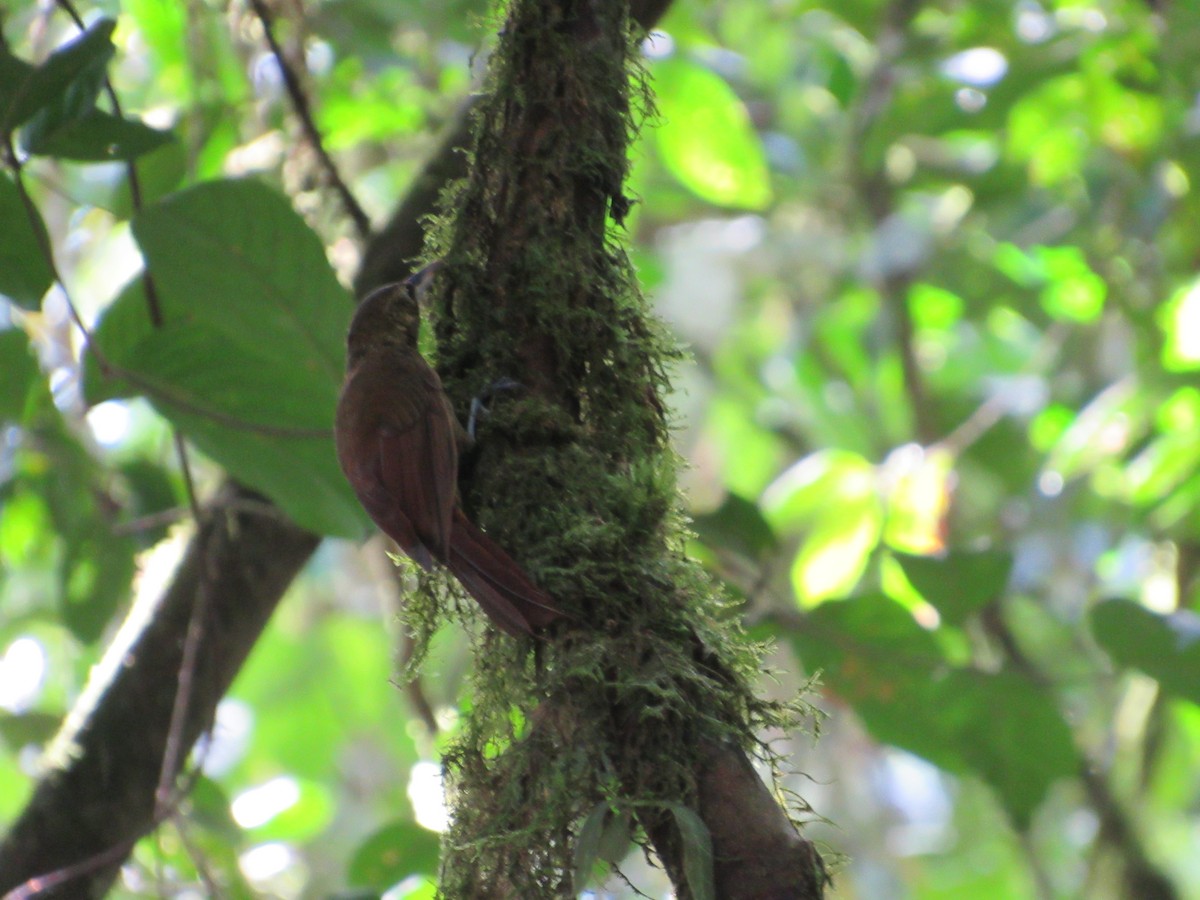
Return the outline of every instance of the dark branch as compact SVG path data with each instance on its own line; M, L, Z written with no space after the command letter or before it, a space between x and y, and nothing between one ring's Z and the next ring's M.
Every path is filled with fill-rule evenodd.
M326 149L312 114L311 105L305 92L299 76L287 58L273 32L271 15L263 0L249 0L250 4L261 23L265 38L279 67L285 88L303 132L316 155L327 180L338 196L346 212L352 220L359 238L365 241L371 237L370 219L344 181L335 163Z
M115 855L66 885L37 896L71 898L101 896L114 877L130 846L155 824L160 773L167 750L187 634L199 596L208 598L199 624L203 641L191 676L193 689L181 734L181 746L188 749L211 721L216 707L261 632L282 593L315 548L319 539L275 518L247 512L241 501L254 496L230 484L215 498L167 591L148 613L143 629L110 648L106 661L110 678L95 695L90 690L82 697L48 756L50 766L29 803L0 846L0 892L11 891L27 881L102 854ZM131 617L123 633L138 628ZM112 854L113 847L123 847L126 852Z

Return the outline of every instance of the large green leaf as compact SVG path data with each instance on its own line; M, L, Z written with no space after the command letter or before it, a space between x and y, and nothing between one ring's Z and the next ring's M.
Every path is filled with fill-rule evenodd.
M1097 640L1119 665L1137 668L1156 679L1164 689L1196 703L1200 703L1200 616L1189 610L1180 610L1167 614L1156 613L1131 600L1111 599L1098 604L1091 614L1091 625Z
M6 172L0 175L0 231L3 235L0 245L0 293L8 297L21 307L28 310L39 310L42 298L53 282L53 272L46 253L49 243L44 223L36 209L26 209L16 184Z
M86 161L128 160L160 146L171 138L170 134L95 108L97 98L105 82L107 64L113 53L111 26L87 32L80 40L81 49L64 51L69 53L68 66L60 64L56 67L70 74L61 88L47 94L47 102L41 104L21 130L20 141L22 148L30 154ZM45 66L50 66L56 59L52 56Z
M653 134L666 169L685 186L703 199L719 205L750 209L763 209L773 200L765 153L744 104L725 80L707 68L682 59L672 59L655 64L653 69L656 102L663 119Z
M362 534L366 521L335 460L331 430L333 399L322 402L318 392L304 393L305 381L277 360L258 357L254 348L239 345L207 324L182 320L149 330L131 344L106 343L103 328L95 337L106 358L137 377L136 386L117 380L95 379L102 388L88 399L104 398L123 387L146 394L157 409L176 424L201 449L241 481L266 493L300 525L324 533L354 536ZM127 311L141 299L139 291L125 292L109 312L119 321L133 318Z
M335 400L344 362L343 337L353 306L328 264L323 244L280 194L255 180L221 180L198 185L148 207L134 219L133 230L159 290L165 311L184 312L225 332L232 339L259 347L262 353L292 366L296 377L319 389L318 400Z
M672 803L667 805L673 815L680 835L683 851L683 867L688 888L695 900L716 900L716 891L714 879L713 852L711 836L708 828L698 814L682 804Z
M1018 825L1025 826L1055 779L1077 773L1080 762L1070 731L1050 696L1023 676L1008 672L988 673L951 667L942 655L933 634L920 627L907 611L887 597L872 595L818 606L792 638L809 670L821 670L823 682L853 706L875 737L924 757L950 772L976 774L990 784Z
M147 208L133 223L153 277L164 323L157 329L150 324L144 286L133 282L107 311L94 336L100 352L85 360L85 394L90 402L142 392L198 446L240 480L272 497L298 524L322 533L352 536L363 534L366 519L337 465L332 442L332 424L343 359L342 336L352 307L328 266L321 243L281 196L253 181L227 181L201 185ZM103 373L99 354L121 371Z

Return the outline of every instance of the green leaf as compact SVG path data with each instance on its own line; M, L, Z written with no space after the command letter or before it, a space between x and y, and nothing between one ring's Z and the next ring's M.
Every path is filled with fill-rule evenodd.
M172 133L152 128L139 121L119 117L93 108L85 114L59 122L52 130L43 129L26 141L26 149L32 154L79 161L99 161L130 160L159 148L174 140Z
M129 287L107 312L93 338L104 357L137 379L134 385L125 378L103 378L93 352L85 366L85 394L91 402L137 392L145 393L157 410L180 427L195 445L246 484L267 493L298 524L319 532L357 537L365 531L365 517L337 464L332 438L333 396L320 377L296 369L271 355L260 356L261 346L244 346L210 324L184 318L154 329L147 323L141 287Z
M757 505L734 493L728 493L718 509L695 517L693 524L701 540L710 547L738 553L750 559L758 559L778 547L778 539Z
M787 470L764 492L763 505L766 518L782 534L806 529L808 533L793 562L792 582L799 602L808 605L850 591L860 578L871 552L878 543L883 523L883 509L879 498L875 468L862 456L844 451L820 451L804 458Z
M106 368L107 362L117 364L142 341L150 337L154 330L150 321L143 280L137 277L125 286L104 312L92 330L91 343L86 346L82 358L82 394L90 407L109 400L137 396L140 389Z
M596 864L599 859L599 846L611 809L608 803L600 802L593 807L581 826L575 843L573 873L574 892L578 893L584 890L590 881Z
M0 33L0 134L7 134L24 120L20 116L31 114L26 108L29 103L26 99L36 68L12 54L2 33Z
M666 804L674 817L681 838L683 850L683 868L688 887L694 900L716 900L712 845L710 831L701 818L691 809L680 804Z
M602 802L594 806L580 828L575 846L573 874L576 893L584 890L591 879L596 865L601 860L614 864L620 862L630 847L631 839L631 814L614 812L608 803Z
M996 789L1002 802L1020 829L1026 827L1052 784L1059 779L1076 775L1082 764L1070 730L1050 693L1021 675L1011 672L990 673L956 669L936 685L933 707L949 740L956 744L967 766Z
M103 70L114 51L111 36L115 28L114 20L102 18L92 23L85 32L58 49L40 66L34 67L14 57L0 39L0 134L8 134L35 115L59 102L82 74Z
M44 154L44 147L53 142L58 134L68 130L77 122L95 113L96 102L104 83L107 64L115 49L109 40L106 47L99 46L73 74L62 92L50 102L38 110L21 130L20 143L25 150L33 154Z
M805 606L851 592L862 576L871 553L878 544L883 524L883 511L876 496L872 493L852 498L830 509L817 522L802 544L793 562L791 573L792 584L798 601Z
M54 274L46 253L50 244L44 223L36 209L26 209L17 186L8 174L0 174L0 231L4 236L0 243L0 293L10 298L20 307L27 310L39 310L43 296L52 285Z
M343 335L354 306L330 268L322 242L279 193L254 180L221 180L198 185L151 205L133 220L133 231L157 284L166 311L184 312L218 329L240 343L258 346L263 354L288 364L297 377L321 386L318 402L329 402L330 414L340 385L344 363Z
M655 142L665 166L679 182L703 199L718 205L757 210L765 208L773 199L765 153L745 106L727 82L709 69L683 59L672 59L657 63L653 68L656 103L663 121L654 131Z
M187 150L180 141L172 139L156 149L137 158L136 171L140 192L141 205L147 204L158 200L177 188L187 174L189 163ZM119 180L97 204L109 209L118 218L129 219L135 211L126 171L123 167Z
M358 537L365 532L366 518L337 465L331 432L344 355L342 339L352 306L327 264L322 244L282 197L254 181L226 181L201 185L150 206L135 218L133 227L154 278L164 323L157 329L150 324L144 289L138 281L129 285L106 312L93 336L100 354L122 370L105 374L94 351L85 360L84 389L90 403L142 392L201 449L242 482L267 494L298 524L321 533Z
M1091 626L1097 640L1119 665L1138 669L1158 680L1163 689L1200 705L1200 616L1190 610L1179 610L1166 614L1156 613L1134 602L1121 599L1110 599L1099 604L1091 611Z
M24 331L17 329L0 330L0 372L4 373L0 383L0 422L19 422L24 416L30 392L40 377L39 367L30 347L28 338Z
M1004 591L1012 565L1011 553L993 550L977 551L954 550L940 557L928 557L899 553L895 555L909 581L925 600L935 607L947 622L954 625L961 625L972 615L979 612Z
M614 865L620 863L628 853L632 845L632 815L626 811L614 813L607 818L600 839L598 848L599 858Z
M1080 763L1070 731L1050 695L1020 675L1004 672L992 674L950 667L931 632L922 629L905 609L885 596L873 595L819 605L791 637L808 670L821 672L824 683L853 706L875 738L918 754L952 773L974 773L991 785L1016 823L1025 826L1055 779L1075 774Z
M874 467L862 455L840 450L824 450L810 454L789 467L768 487L763 496L763 510L767 521L777 532L795 532L809 526L847 496L858 497L875 490Z
M435 875L439 869L440 837L409 820L397 820L381 828L359 845L349 866L348 877L351 884L369 886L381 891L415 873Z

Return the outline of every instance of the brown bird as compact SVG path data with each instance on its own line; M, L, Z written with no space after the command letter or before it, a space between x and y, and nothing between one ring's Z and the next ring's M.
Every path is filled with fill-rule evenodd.
M376 289L359 306L349 328L347 372L336 411L335 437L339 462L359 500L374 522L423 568L429 569L435 559L446 565L497 626L512 635L529 634L562 616L550 597L536 585L507 553L467 518L457 502L458 451L469 439L456 418L439 378L416 349L420 315L418 299L433 274L430 266L405 281Z

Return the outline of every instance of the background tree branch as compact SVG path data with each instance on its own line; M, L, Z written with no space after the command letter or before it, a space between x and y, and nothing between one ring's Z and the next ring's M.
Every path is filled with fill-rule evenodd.
M46 760L48 767L27 807L0 845L0 892L12 891L28 881L107 853L106 860L59 887L26 896L76 898L104 896L134 842L157 824L156 794L169 742L175 741L186 751L212 723L216 705L238 672L286 588L317 546L319 538L300 530L270 510L258 496L229 483L215 496L170 585L152 609L136 609L110 649L104 666L70 714ZM181 676L186 635L197 607L202 644L191 678L186 718L173 735L171 722ZM167 783L173 783L176 773L167 772ZM125 851L113 858L114 846Z

